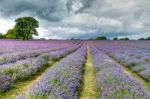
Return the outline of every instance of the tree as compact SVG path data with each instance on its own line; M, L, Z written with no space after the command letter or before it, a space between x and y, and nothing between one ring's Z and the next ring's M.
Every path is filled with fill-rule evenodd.
M129 40L129 38L125 37L127 38L121 38L118 40Z
M144 38L140 38L137 40L146 40Z
M96 40L106 40L108 39L104 36L100 36L96 37Z
M116 37L114 38L112 39L114 40L118 40L118 38Z
M22 37L23 40L27 40L32 38L33 35L38 35L38 33L36 29L37 28L39 27L39 22L35 19L32 17L21 17L23 18L19 18L15 20L16 23L15 28L18 36Z
M20 39L21 38L18 34L16 30L17 29L9 29L5 35L6 38L11 39Z
M5 37L1 32L0 35L0 39L4 39Z
M150 37L147 37L146 40L150 40Z

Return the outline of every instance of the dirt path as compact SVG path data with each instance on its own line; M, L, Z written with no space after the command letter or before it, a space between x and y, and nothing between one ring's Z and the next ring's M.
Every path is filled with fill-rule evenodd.
M97 90L96 81L96 76L94 72L94 69L92 64L91 59L89 48L90 47L87 47L88 51L87 52L87 58L86 63L84 67L83 79L82 84L83 84L82 89L80 93L81 94L79 98L80 99L97 99L99 95L99 91Z

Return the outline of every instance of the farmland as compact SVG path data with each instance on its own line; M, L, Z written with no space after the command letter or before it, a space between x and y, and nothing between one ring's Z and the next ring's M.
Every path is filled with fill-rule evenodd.
M8 40L0 40L0 99L150 99L150 41L88 41L66 40L44 40L30 41Z

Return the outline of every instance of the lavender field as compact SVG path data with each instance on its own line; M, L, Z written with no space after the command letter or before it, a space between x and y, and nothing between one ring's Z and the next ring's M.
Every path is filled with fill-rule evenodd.
M150 99L150 41L89 41L67 40L35 40L31 41L11 40L0 40L0 99Z

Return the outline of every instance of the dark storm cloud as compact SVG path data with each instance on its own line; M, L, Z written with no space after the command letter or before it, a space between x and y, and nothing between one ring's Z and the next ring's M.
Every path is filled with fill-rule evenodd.
M61 0L2 0L4 1L0 1L0 10L2 13L2 15L7 16L13 16L17 15L21 13L24 13L28 15L28 14L34 16L38 16L38 17L46 19L52 21L58 21L64 17L67 16L67 12L68 12L65 5L65 4L66 3Z
M0 2L0 11L2 14L2 15L7 17L10 16L19 15L17 14L23 13L27 15L37 16L44 19L51 21L59 21L65 17L67 17L69 14L73 9L72 10L72 5L73 5L75 0L3 0L1 1ZM76 0L78 1L82 1L80 2L84 5L81 8L74 12L79 12L91 6L92 2L92 0Z

